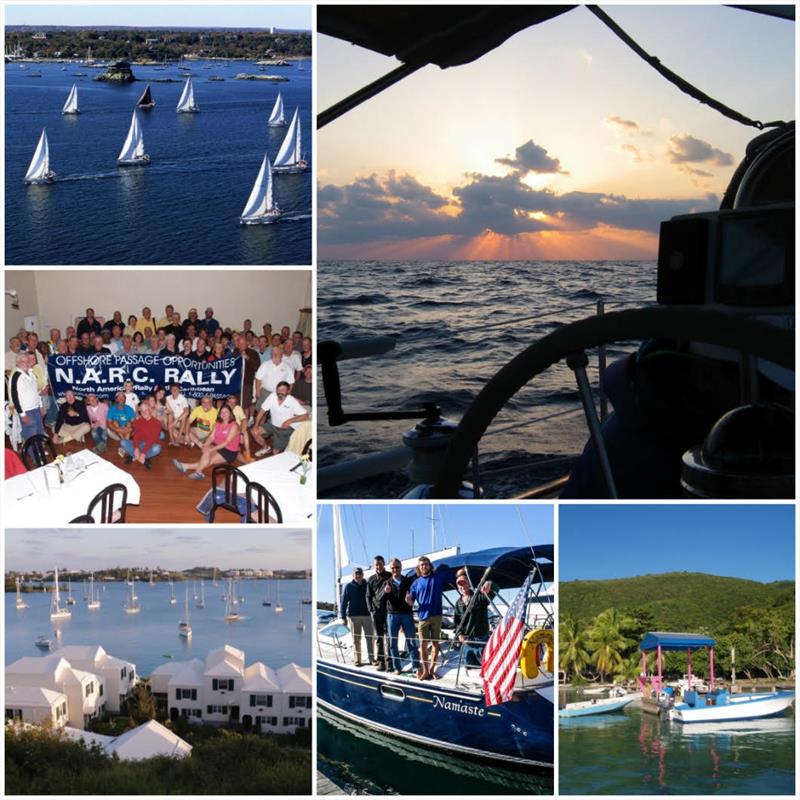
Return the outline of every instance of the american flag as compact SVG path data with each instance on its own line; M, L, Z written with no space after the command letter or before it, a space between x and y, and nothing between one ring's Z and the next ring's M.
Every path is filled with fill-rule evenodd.
M532 572L526 580L502 621L494 631L483 652L481 671L484 687L485 706L490 706L508 701L511 697L516 678L520 655L520 647L523 636L528 594L533 578Z

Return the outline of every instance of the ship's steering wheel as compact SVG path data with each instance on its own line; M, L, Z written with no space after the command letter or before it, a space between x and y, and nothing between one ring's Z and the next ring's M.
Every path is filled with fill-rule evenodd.
M431 491L433 498L458 498L462 479L478 443L492 421L508 400L537 375L563 358L582 353L585 349L620 341L664 338L706 343L719 346L764 359L786 368L794 370L794 333L734 313L697 307L672 306L621 311L592 317L566 325L534 343L502 367L484 387L463 416L449 444L439 476Z

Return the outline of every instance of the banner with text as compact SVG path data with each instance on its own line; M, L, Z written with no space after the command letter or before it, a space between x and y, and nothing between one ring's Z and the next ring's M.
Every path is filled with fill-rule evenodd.
M56 396L61 397L68 388L83 397L92 393L103 399L113 398L116 393L123 391L125 382L130 380L137 395L143 397L151 393L156 386L165 387L168 393L171 385L177 383L186 397L199 398L209 394L216 399L240 393L242 374L242 359L238 356L205 362L179 356L164 356L156 354L129 354L73 355L56 354L48 356L48 371L50 384Z

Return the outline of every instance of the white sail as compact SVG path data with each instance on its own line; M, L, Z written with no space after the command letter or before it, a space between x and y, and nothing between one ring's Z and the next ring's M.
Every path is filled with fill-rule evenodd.
M188 77L177 106L177 112L195 112L200 110L195 103L191 78L192 77Z
M143 138L136 111L134 109L130 127L125 141L118 157L118 162L125 163L141 160L145 157Z
M275 168L295 166L301 161L301 130L299 118L299 109L296 108L291 122L279 151L275 159L274 164Z
M268 125L273 127L278 126L283 126L286 124L284 114L284 109L282 97L279 92L268 121Z
M57 567L54 571L54 592L51 607L50 619L52 620L71 617L71 612L65 607L61 607L60 602L60 595L58 574Z
M274 208L272 188L272 172L269 160L265 153L261 167L248 200L241 216L242 220L258 219Z
M73 84L64 106L62 110L62 114L79 114L77 84Z
M49 158L49 145L45 130L43 130L35 152L25 177L25 182L29 183L46 181L50 175Z

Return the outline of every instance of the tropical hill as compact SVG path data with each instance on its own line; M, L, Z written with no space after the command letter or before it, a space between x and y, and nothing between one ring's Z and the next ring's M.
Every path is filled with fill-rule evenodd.
M787 580L766 584L744 579L689 572L649 574L624 579L563 582L559 584L560 611L579 621L587 622L608 608L616 608L620 612L633 612L643 608L651 614L655 629L693 632L706 631L712 633L735 617L736 610L742 607L776 607L794 604L794 583Z

